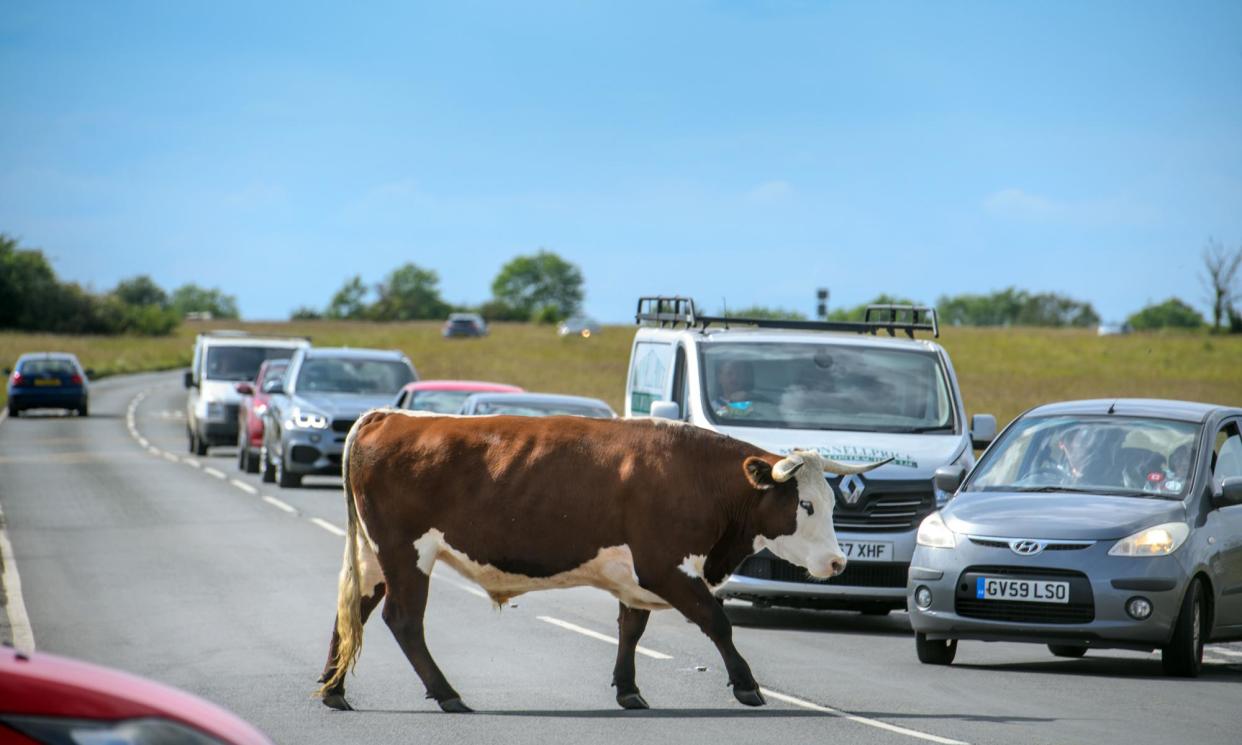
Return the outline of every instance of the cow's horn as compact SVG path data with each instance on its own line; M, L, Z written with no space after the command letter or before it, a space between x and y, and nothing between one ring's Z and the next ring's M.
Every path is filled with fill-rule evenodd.
M792 478L797 471L804 465L803 458L794 456L796 457L786 457L779 461L773 466L772 475L773 480L777 482L784 482Z
M847 475L867 472L893 461L892 456L883 460L863 465L847 465L821 456L824 471L838 475Z

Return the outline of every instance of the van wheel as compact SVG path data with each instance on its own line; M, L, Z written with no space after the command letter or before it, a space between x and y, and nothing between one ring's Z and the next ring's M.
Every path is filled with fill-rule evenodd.
M1054 656L1066 658L1081 658L1087 653L1087 647L1083 646L1049 644L1048 647L1050 651Z
M191 431L190 450L194 455L201 456L206 456L208 448L206 444L196 432Z
M1186 591L1170 643L1162 648L1162 664L1165 674L1182 677L1197 677L1201 671L1207 617L1202 582L1196 577L1191 582Z
M958 643L957 639L949 640L930 640L923 632L916 632L916 650L919 661L925 664L950 665L955 657Z

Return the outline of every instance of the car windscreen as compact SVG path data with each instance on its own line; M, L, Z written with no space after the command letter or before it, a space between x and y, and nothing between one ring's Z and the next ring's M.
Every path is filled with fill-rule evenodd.
M465 399L473 393L469 391L444 391L427 390L414 392L409 403L408 408L415 410L421 410L439 413L452 414L458 412Z
M364 394L396 394L404 385L416 379L408 364L402 361L348 358L308 358L303 363L297 376L297 391L302 392L347 393Z
M262 362L268 359L289 359L295 350L287 347L231 346L212 345L208 347L206 356L205 377L210 380L241 381L250 381L254 379Z
M79 373L72 360L60 358L52 359L34 359L23 361L18 370L22 375L30 377L70 377Z
M537 417L561 415L569 415L582 416L593 418L613 418L612 412L598 407L580 406L570 404L550 403L525 403L481 402L475 408L475 414L484 415L507 415Z
M954 407L939 356L933 352L812 343L719 343L702 344L700 362L705 410L717 425L913 433L955 431Z
M1116 416L1044 416L1024 418L1010 427L979 464L966 487L966 491L1011 491L1045 493L1081 492L1181 499L1189 485L1198 424L1164 419Z

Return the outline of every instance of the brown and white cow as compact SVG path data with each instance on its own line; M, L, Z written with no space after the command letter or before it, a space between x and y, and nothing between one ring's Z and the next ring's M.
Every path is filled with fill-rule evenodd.
M347 710L343 676L356 662L367 617L386 596L382 616L428 691L445 712L470 712L438 667L425 645L423 621L432 566L440 560L485 589L497 604L532 590L585 586L603 588L620 600L618 653L613 678L618 703L625 708L647 708L635 682L634 653L652 610L676 608L708 635L721 653L735 698L752 707L765 703L749 667L731 642L731 624L711 592L750 554L765 547L818 578L833 577L846 566L832 525L833 498L823 473L858 473L881 465L849 466L830 461L811 451L798 451L784 458L740 441L688 425L650 420L597 420L578 417L447 417L383 410L360 417L347 438L343 470L348 513L347 540L339 587L338 612L320 692L326 706Z

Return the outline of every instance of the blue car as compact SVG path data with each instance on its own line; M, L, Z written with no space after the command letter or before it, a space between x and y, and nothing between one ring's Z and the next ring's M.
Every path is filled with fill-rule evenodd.
M89 379L91 371L84 370L75 355L67 353L41 352L22 355L12 370L6 367L4 371L8 379L8 409L11 416L18 417L25 411L33 409L65 409L73 411L82 416L87 416L89 408Z

